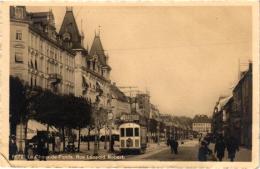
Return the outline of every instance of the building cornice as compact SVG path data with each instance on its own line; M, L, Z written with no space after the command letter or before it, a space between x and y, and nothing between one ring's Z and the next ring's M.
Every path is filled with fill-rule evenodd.
M86 68L87 67L82 66L81 69L93 75L94 76L99 78L99 79L104 81L108 83L111 83L111 81L107 79L95 72Z
M31 25L29 25L29 29L40 36L54 45L59 48L69 53L74 56L76 55L74 51L70 49L66 48L63 46L59 44L57 44L59 43L55 41L50 38L45 34L43 34L45 33L41 31Z

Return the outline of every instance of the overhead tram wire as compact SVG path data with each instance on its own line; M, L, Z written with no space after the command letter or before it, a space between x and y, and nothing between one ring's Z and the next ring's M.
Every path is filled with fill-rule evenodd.
M186 47L196 47L211 46L217 46L222 45L233 44L237 44L246 43L249 41L239 41L237 42L231 42L215 43L202 44L192 45L181 45L161 47L160 46L156 47L148 47L132 48L126 48L118 49L120 48L116 49L107 49L103 51L123 51L138 50L144 50L159 49L169 49L173 48Z

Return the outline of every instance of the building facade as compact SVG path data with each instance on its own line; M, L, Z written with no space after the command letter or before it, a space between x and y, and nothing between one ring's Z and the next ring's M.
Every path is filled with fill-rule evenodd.
M72 94L76 96L82 96L94 103L95 101L98 89L102 91L102 95L100 97L100 107L107 107L109 102L110 88L110 74L111 68L108 64L108 56L104 51L99 33L95 35L92 45L89 51L84 47L84 36L83 32L80 33L74 16L72 8L66 8L66 12L59 32L56 31L54 17L52 11L31 13L27 12L25 7L22 6L10 7L10 69L11 75L19 77L31 86L39 86L45 89L49 89L59 94Z
M193 120L192 125L192 130L199 133L203 135L206 135L207 133L211 133L211 119L207 117L209 116L203 115L196 115Z
M115 120L113 121L119 121L121 116L124 114L130 114L130 103L127 96L121 91L119 89L116 85L117 84L112 84L111 87L111 96L112 94L111 105L112 109L114 118Z
M213 128L213 133L216 135L222 133L226 137L233 137L238 140L239 144L248 148L252 148L252 63L249 64L249 69L241 74L241 76L237 84L233 90L232 96L223 98L220 98L216 105L214 109L212 122Z
M44 89L49 89L56 93L69 94L74 94L75 86L75 53L70 49L63 46L62 41L59 37L55 29L54 18L52 11L33 13L28 13L25 7L18 6L16 7L10 7L10 74L24 80L30 87L38 86Z
M149 93L138 93L136 96L136 101L137 105L136 109L137 113L138 113L142 116L146 118L148 120L150 116L150 98Z
M72 8L67 7L60 30L56 31L54 15L51 10L46 12L28 12L24 6L12 6L10 9L10 75L18 77L31 87L39 87L50 90L55 93L60 95L69 94L80 97L84 97L92 103L98 103L98 108L103 111L99 111L93 116L107 117L108 111L111 111L111 91L110 74L111 68L108 64L108 56L104 51L101 41L100 34L96 34L89 52L84 46L84 33L79 31L73 12ZM18 125L16 132L17 139L19 143L19 150L22 151L24 146L24 129L23 125ZM42 125L33 126L35 130Z
M69 46L76 54L75 57L75 96L83 96L92 103L96 102L97 92L98 91L102 93L99 99L100 99L99 106L105 109L109 109L109 106L111 106L109 98L110 98L110 74L111 68L108 64L108 55L105 54L101 41L100 34L95 34L95 36L91 47L89 52L84 46L84 33L79 31L73 12L72 8L67 8L59 33L65 42L65 45Z
M252 96L252 63L249 64L249 70L244 73L236 86L233 91L234 103L234 113L241 119L237 121L238 124L236 125L240 127L240 144L248 148L252 148Z

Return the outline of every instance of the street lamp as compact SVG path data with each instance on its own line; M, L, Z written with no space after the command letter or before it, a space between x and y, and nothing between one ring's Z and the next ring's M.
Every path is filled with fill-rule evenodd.
M113 112L112 108L115 108L112 106L110 110L108 115L109 129L109 152L112 152L112 126L113 116Z
M160 145L160 135L159 137L160 131L160 125L159 127L160 123L158 120L157 131L157 144Z
M165 136L165 142L167 142L167 130L165 126L164 130Z
M104 148L106 151L107 147L107 134L108 122L106 120L105 129L104 127L105 131L105 139L104 142L105 140ZM107 111L107 113L108 113L108 112Z
M94 146L94 150L93 155L96 156L98 155L98 145L97 140L98 130L97 132L99 123L98 119L99 113L99 105L100 101L99 96L100 98L101 94L100 92L96 97L96 99L93 107L93 111L95 115L95 121L94 119L95 123L95 137Z

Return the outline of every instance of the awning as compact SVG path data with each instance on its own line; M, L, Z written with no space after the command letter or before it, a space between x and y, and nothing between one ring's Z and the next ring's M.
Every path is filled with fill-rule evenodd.
M28 121L27 132L27 138L30 139L34 136L37 135L37 131L47 131L47 125L45 124L43 124L35 120L30 120ZM57 130L54 126L49 126L49 132L58 132L58 128Z
M27 126L27 139L31 139L33 136L37 135L37 131L45 131L47 130L47 126L44 125L34 120L29 120Z

